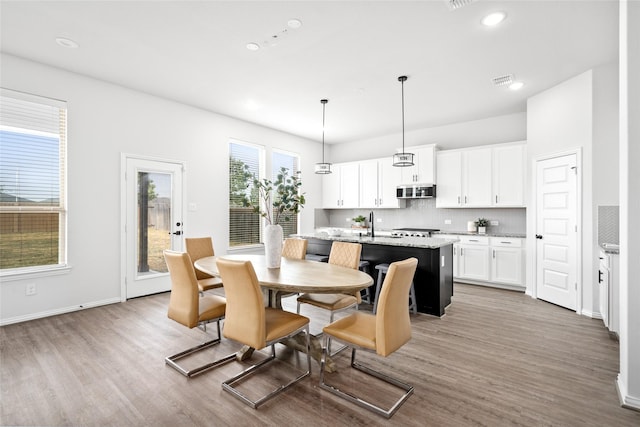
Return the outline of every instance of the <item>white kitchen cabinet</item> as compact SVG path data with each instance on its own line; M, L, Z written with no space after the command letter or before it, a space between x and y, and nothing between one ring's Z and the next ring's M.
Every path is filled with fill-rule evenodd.
M517 144L498 147L493 147L493 205L501 207L519 207L524 206L525 202L524 198L525 144Z
M405 147L405 152L409 152L414 154L414 166L408 167L402 167L396 168L401 170L401 184L435 184L436 180L435 171L436 173L435 156L435 145L427 145L421 146Z
M401 168L393 167L392 158L388 157L360 162L360 189L359 208L398 208L406 206L406 201L396 197L396 189L401 179Z
M436 236L448 239L458 239L459 241L453 245L453 276L456 281L517 290L524 290L525 267L524 260L524 239L520 238L480 236L472 235L443 235Z
M480 148L439 151L436 157L437 186L436 203L436 208L453 208L462 207L466 208L489 207L524 207L524 165L525 145L520 143L515 144L510 143Z
M492 152L490 148L482 148L484 149L441 151L437 153L437 178L436 207L440 208L451 207L483 207L491 205L492 190L491 179Z
M523 285L523 253L521 247L522 243L522 239L514 238L510 238L490 237L491 255L491 281L504 284Z
M332 165L333 172L323 176L323 208L355 208L359 207L359 163L337 163Z
M488 148L465 150L462 157L462 199L464 207L482 207L491 205L492 189L492 149Z
M488 237L473 237L461 236L460 239L458 254L458 272L459 278L485 281L489 281L489 254Z

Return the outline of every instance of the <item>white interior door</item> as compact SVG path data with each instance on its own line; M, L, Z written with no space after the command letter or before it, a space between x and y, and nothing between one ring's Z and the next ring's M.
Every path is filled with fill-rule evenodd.
M182 226L183 199L182 195L183 175L183 165L179 163L126 157L125 161L126 173L124 178L126 214L124 231L125 265L124 283L127 299L170 290L171 284L163 253L164 249L182 250L183 245Z
M564 156L537 161L536 190L536 271L537 298L574 310L577 305L577 274L578 270L577 255L577 157L575 153Z

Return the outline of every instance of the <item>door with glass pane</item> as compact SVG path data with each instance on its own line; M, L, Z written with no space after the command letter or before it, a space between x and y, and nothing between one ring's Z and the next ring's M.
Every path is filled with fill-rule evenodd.
M125 275L126 299L170 290L171 284L163 254L164 249L181 250L183 246L182 233L183 228L182 213L182 184L183 164L177 163L128 157L125 160L126 168L125 183L126 191L125 248Z

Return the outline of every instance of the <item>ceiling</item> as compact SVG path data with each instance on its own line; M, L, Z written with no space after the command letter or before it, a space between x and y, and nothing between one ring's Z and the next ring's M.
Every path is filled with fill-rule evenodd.
M405 127L407 131L525 111L527 98L591 68L618 59L618 6L616 0L516 1L493 1L479 0L452 11L444 0L418 1L70 1L1 1L1 51L137 90L319 141L322 135L322 98L330 99L326 107L326 143L339 143L396 133L401 130L401 86L396 77L405 74ZM494 86L492 78L510 73L526 84L519 92ZM507 12L507 19L497 27L487 28L479 23L484 14L499 10ZM56 45L56 36L70 38L80 45L76 49ZM289 28L287 22L294 17L304 24L298 29ZM252 52L245 47L248 42L258 43L262 48Z

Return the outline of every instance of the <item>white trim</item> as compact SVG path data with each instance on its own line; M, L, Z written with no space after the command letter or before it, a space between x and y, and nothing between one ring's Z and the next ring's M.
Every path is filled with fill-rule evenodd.
M66 274L70 274L72 267L68 265L61 266L57 265L55 266L40 268L31 268L7 269L0 272L0 282L5 282L30 279L43 277L47 277Z
M532 159L532 179L533 193L530 199L531 205L529 209L533 217L534 230L537 223L536 211L537 213L537 162L570 155L576 155L576 164L579 173L576 176L576 203L577 207L576 218L576 224L577 228L576 237L576 261L577 266L576 277L576 313L582 313L583 300L582 296L583 292L583 282L582 278L583 260L583 251L582 238L583 228L582 219L583 215L582 196L583 187L582 182L583 173L582 150L581 146L576 148L552 153L542 154ZM531 275L532 279L531 290L531 297L537 300L537 252L534 238L530 258L532 263L531 268Z
M628 395L628 390L622 379L619 373L616 380L616 387L620 403L622 407L633 410L640 411L640 397L632 396Z
M42 312L27 314L29 315L18 316L0 320L0 326L23 322L43 318L72 312L100 306L112 304L121 302L119 298L112 298L104 300L96 301L81 304Z
M52 107L56 108L67 109L67 102L62 100L55 99L45 96L32 94L24 92L17 91L5 88L0 88L0 96L5 96L24 101L43 104Z

